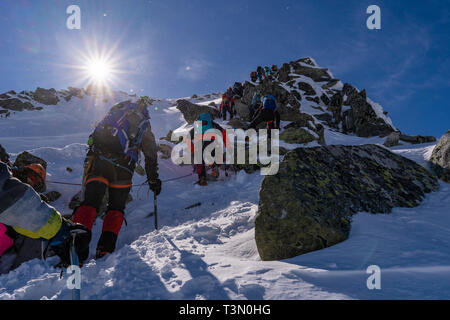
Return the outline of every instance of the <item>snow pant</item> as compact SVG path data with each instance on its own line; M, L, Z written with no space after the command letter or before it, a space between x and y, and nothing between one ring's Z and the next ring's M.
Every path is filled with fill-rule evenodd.
M233 113L231 105L224 105L222 108L222 113L223 119L225 122L227 115L227 111L230 115L230 119L234 118L233 117Z
M103 221L102 233L97 245L97 251L112 253L115 249L117 238L124 220L124 210L126 205L126 201L132 185L132 177L134 169L134 165L127 165L126 161L114 161L101 158L96 155L86 179L85 185L84 200L80 206L75 211L73 217L73 222L82 224L91 230L96 219L106 191L109 193L109 197L107 211ZM81 262L88 258L89 252L85 252L80 258Z
M265 109L263 108L256 116L252 121L250 124L249 128L256 128L261 122L265 122L267 123L268 135L269 139L271 136L271 129L279 129L280 127L280 115L278 111L274 111L270 109Z

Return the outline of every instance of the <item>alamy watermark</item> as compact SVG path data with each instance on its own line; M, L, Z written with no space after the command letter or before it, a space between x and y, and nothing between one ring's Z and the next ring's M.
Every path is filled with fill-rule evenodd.
M274 175L278 173L279 165L279 129L271 129L270 134L270 139L263 139L268 136L268 129L261 129L257 131L253 129L246 130L240 129L226 129L226 137L223 137L222 132L216 129L210 129L202 134L195 134L192 140L190 135L173 132L170 140L177 143L182 137L185 143L179 143L172 149L171 158L174 164L215 164L219 165L226 164L259 164L261 168L260 175ZM201 122L196 122L193 127L201 127ZM270 152L268 152L268 141L270 141Z
M67 7L66 12L66 13L70 15L67 19L66 21L66 25L69 30L80 30L81 28L81 10L79 6L77 5L71 5Z
M81 268L78 266L74 265L70 265L67 269L67 274L69 274L69 276L66 282L66 284L69 289L81 289Z
M366 12L367 14L371 14L368 18L366 22L366 25L369 30L380 30L381 28L381 10L379 6L375 5L371 5L367 8Z
M372 265L367 268L366 272L367 274L371 274L367 280L366 285L369 290L373 290L375 289L380 290L381 288L381 270L379 266L375 265Z

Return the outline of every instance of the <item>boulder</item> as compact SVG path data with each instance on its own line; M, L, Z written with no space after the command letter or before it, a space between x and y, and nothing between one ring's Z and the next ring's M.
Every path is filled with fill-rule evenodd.
M363 211L374 213L390 213L393 207L414 207L420 204L426 193L438 190L439 185L435 176L413 161L397 155L382 147L374 145L365 145L361 146L334 146L307 148L298 148L287 153L284 157L277 174L272 176L265 176L260 189L258 214L255 223L255 237L261 260L278 260L292 257L331 246L347 239L351 228L351 217L358 212Z
M400 133L401 132L393 132L387 136L385 141L383 145L387 147L391 147L399 145Z
M18 155L13 165L20 169L28 165L36 163L40 164L45 168L43 169L47 169L47 162L41 158L34 155L26 151L24 151Z
M210 113L213 119L215 118L219 118L221 117L220 112L216 109L206 106L194 104L186 100L182 99L181 99L177 101L177 109L180 110L184 117L187 123L191 124L196 120L197 120L199 115L203 113Z
M33 94L33 99L38 102L47 105L56 105L59 101L56 90L52 88L47 90L47 89L40 88L38 87Z
M439 178L448 183L450 183L450 130L443 135L433 150L432 155L430 159L433 169Z

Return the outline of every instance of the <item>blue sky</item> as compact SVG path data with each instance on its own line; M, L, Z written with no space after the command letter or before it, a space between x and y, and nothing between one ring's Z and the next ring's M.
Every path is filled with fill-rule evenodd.
M120 71L113 86L118 89L156 97L180 97L221 91L234 82L247 79L249 72L259 65L281 64L307 56L313 57L321 66L329 68L336 78L367 90L368 96L383 106L399 129L406 133L439 136L449 129L450 59L450 1L434 0L423 1L305 0L233 0L229 1L207 0L90 0L83 1L47 0L1 0L0 5L0 59L1 63L0 92L12 90L33 90L38 87L62 89L71 86L84 86L79 71L75 67L83 64L83 56L97 48L99 52L109 53ZM366 25L366 8L374 3L381 8L382 30L367 30ZM66 8L73 3L81 7L81 30L67 30L66 25Z

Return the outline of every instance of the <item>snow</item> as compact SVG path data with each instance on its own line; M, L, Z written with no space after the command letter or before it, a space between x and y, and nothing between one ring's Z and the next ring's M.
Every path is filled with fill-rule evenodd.
M153 209L153 200L146 186L132 189L134 201L128 205L126 212L128 226L124 226L119 236L116 251L100 260L89 260L82 268L81 299L365 299L450 299L450 250L450 185L441 181L439 191L427 195L424 201L416 208L395 208L391 214L371 214L362 212L354 216L351 233L348 240L331 247L282 261L260 261L254 237L254 223L258 208L258 194L263 177L257 173L248 175L241 171L205 187L194 185L195 175L164 183L158 202L159 231L154 230L153 218L145 218ZM40 111L18 112L7 119L0 118L0 142L13 156L26 149L48 161L48 180L80 183L87 139L94 125L113 103L125 98L125 94L117 94L105 104L100 97L77 98ZM59 270L52 268L58 259L54 257L45 261L35 260L25 263L8 274L0 276L0 299L71 299L71 291L66 286L67 274L60 280ZM176 99L158 100L150 111L152 128L158 139L177 127L182 131L188 128L180 112L174 106ZM434 144L396 146L390 149L426 167ZM358 145L372 143L382 145L384 138L361 138L325 129L326 144ZM48 191L57 190L63 195L54 205L62 213L71 213L66 205L80 187L48 183ZM161 180L169 179L189 174L193 169L189 166L177 167L169 160L159 160ZM371 264L381 267L381 290L369 290L366 285L369 275L366 270ZM101 221L99 219L93 228L92 253L101 231ZM144 182L144 177L134 176L133 184ZM184 208L199 202L200 206L189 209ZM210 101L205 99L203 104L218 100L212 96ZM290 149L298 146L280 143ZM316 142L307 146L317 146Z

